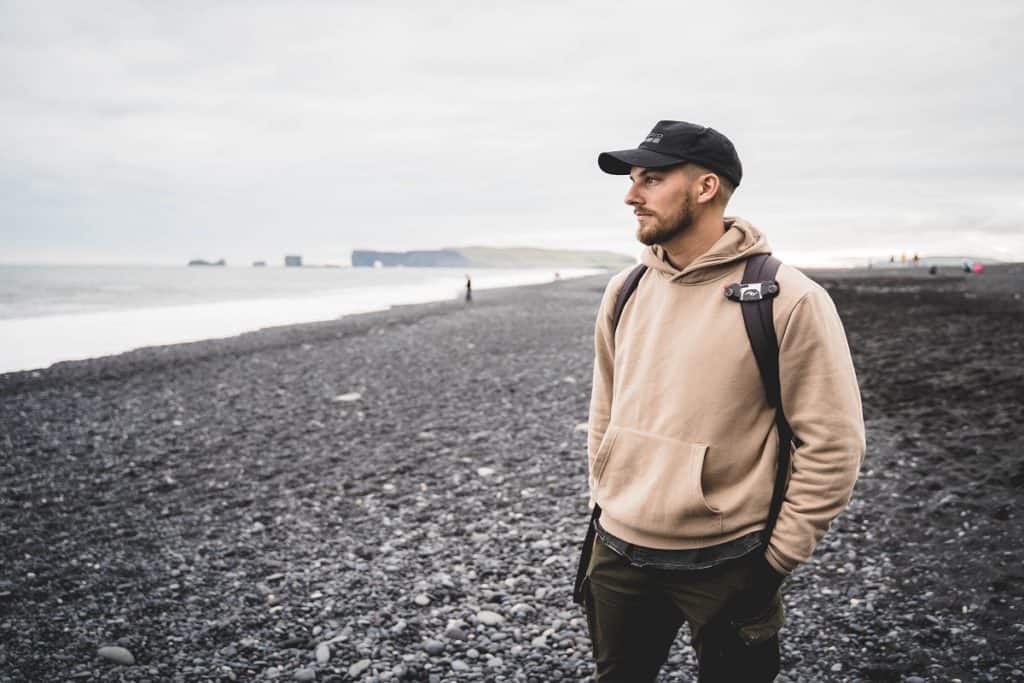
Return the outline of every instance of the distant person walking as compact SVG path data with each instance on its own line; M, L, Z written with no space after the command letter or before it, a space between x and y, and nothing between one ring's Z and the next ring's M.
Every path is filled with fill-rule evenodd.
M604 172L628 177L625 201L637 218L636 238L643 244L642 266L621 271L607 285L596 319L594 373L588 425L588 455L593 544L585 544L575 598L585 604L598 681L654 682L682 623L689 623L701 683L744 683L772 681L779 671L779 630L785 620L779 586L804 561L849 500L866 447L860 395L842 323L826 290L795 269L782 263L775 275L745 280L748 264L775 266L764 234L743 219L723 217L725 208L743 173L734 145L716 130L687 122L660 121L636 149L602 153L597 162ZM747 312L757 316L771 296L779 351L770 358L753 355L754 336L744 325ZM758 367L777 362L777 381L771 386ZM790 463L776 488L776 464L787 457ZM783 427L773 403L780 405L789 422Z
M466 278L466 283L465 302L472 302L472 285L470 276L467 273Z

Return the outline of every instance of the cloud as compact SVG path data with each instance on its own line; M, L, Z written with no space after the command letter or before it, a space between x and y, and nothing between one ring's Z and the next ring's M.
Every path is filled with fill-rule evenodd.
M735 140L747 173L732 210L771 230L777 241L814 249L848 249L898 236L925 244L967 216L991 237L1012 234L1021 217L1024 133L1018 124L1024 83L1019 42L1024 13L1017 2L861 4L839 7L815 3L755 4L525 2L494 9L454 3L191 3L171 5L101 3L0 4L0 237L10 246L3 259L22 260L44 254L139 254L175 262L212 251L243 261L332 244L382 248L426 248L452 244L506 244L520 236L540 245L598 244L633 251L633 223L621 200L623 185L596 171L596 153L635 145L659 118L683 118L712 124Z

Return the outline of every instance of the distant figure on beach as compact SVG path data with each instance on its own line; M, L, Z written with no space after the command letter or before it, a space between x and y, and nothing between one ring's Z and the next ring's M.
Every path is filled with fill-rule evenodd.
M733 144L720 132L697 124L666 120L658 122L638 148L599 154L598 165L604 172L628 177L625 201L637 218L636 238L645 245L641 265L618 272L607 284L596 319L594 372L588 424L589 485L592 514L573 597L585 607L599 681L655 681L681 625L688 621L701 682L772 681L780 670L779 631L786 619L779 588L789 574L809 559L813 549L848 502L864 455L865 439L860 393L842 323L826 290L793 267L773 261L765 235L744 219L724 216L725 207L742 178L742 167ZM746 326L747 313L769 324ZM754 348L774 350L770 357L754 356ZM777 417L776 403L788 419Z
M472 302L472 285L470 276L467 273L466 277L466 283L465 302Z
M919 257L918 253L915 252L912 258L913 266L916 267L919 265Z
M889 262L894 264L894 255L890 255L889 260Z

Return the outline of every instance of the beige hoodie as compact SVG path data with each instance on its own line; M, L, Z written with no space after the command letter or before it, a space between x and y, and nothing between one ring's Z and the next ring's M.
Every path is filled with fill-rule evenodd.
M671 265L658 245L645 250L642 261L649 267L626 306L613 337L611 318L616 296L631 267L612 277L605 291L595 326L595 358L588 445L591 500L602 505L601 526L625 541L652 548L687 549L720 544L765 528L777 461L777 432L738 304L724 296L724 286L741 280L747 256L770 251L763 234L742 219L726 219L727 231L709 250L681 271ZM859 390L842 323L827 292L793 267L782 264L776 277L781 289L774 302L773 317L780 348L780 378L783 408L800 445L792 454L788 489L765 557L775 569L786 575L807 559L831 522L848 503L865 451L865 438Z

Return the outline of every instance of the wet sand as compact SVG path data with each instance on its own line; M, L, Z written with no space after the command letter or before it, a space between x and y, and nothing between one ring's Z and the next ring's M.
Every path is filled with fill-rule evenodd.
M230 339L164 347L0 377L0 536L0 680L286 680L309 674L316 680L581 680L590 674L589 641L569 591L586 514L584 422L591 374L593 319L606 276L530 287L479 292L471 305L455 301L253 333ZM785 584L789 621L784 632L782 681L1024 681L1024 530L1020 518L1024 484L1024 266L989 267L981 276L911 269L812 272L832 295L844 319L863 391L869 451L853 502L815 553ZM662 680L693 680L695 671L683 632ZM96 656L104 644L127 647L136 663L122 666ZM327 642L328 660L318 665L315 648Z

